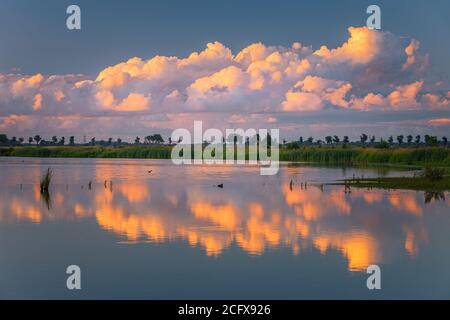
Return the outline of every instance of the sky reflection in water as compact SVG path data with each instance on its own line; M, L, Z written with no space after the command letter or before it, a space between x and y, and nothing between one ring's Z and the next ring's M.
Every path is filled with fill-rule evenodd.
M436 219L448 224L449 194L426 195L422 192L401 190L397 191L352 188L351 193L345 193L343 187L320 186L321 182L356 175L374 176L381 174L375 170L283 166L276 177L259 176L257 168L224 166L196 166L182 167L174 166L168 161L113 160L65 160L2 159L0 177L0 225L71 223L87 220L95 222L99 232L108 232L117 237L114 243L131 245L144 244L152 246L181 241L190 247L186 250L200 249L206 256L220 259L225 252L234 246L247 255L262 256L273 250L285 250L294 256L301 256L304 251L317 250L324 256L337 251L347 262L348 272L364 272L369 264L394 265L399 257L406 255L414 261L430 243ZM37 182L46 167L52 167L55 173L48 203L41 196ZM219 183L224 183L224 189L213 187ZM291 189L289 183L292 178L294 183Z

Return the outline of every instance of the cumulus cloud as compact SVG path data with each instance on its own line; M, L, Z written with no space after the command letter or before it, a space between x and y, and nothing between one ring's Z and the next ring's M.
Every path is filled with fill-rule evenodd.
M36 111L37 110L41 109L42 107L42 94L39 93L34 96L34 100L33 102L32 109Z
M267 114L263 122L281 124L275 113L293 113L306 114L328 110L382 111L387 112L440 109L447 110L450 105L450 88L442 88L442 83L437 91L424 80L428 64L428 55L420 53L420 44L418 40L362 27L349 27L349 38L336 48L330 48L324 45L315 50L298 42L294 42L291 47L271 46L256 42L235 53L220 42L209 42L204 50L192 53L184 58L172 56L156 56L147 60L135 57L100 70L95 79L81 75L41 75L0 74L0 113L3 129L20 120L22 116L48 116L71 117L65 125L87 118L133 115L143 126L154 125L155 121L145 117L152 114L153 119L168 120L170 114L185 114L203 112L214 112L229 113L230 121L244 123L251 113Z
M149 106L150 99L142 94L138 93L130 93L127 97L123 99L119 105L115 108L118 111L140 111L145 110L150 107Z
M345 98L347 94L351 89L352 85L346 81L342 81L320 78L322 77L308 76L306 78L296 83L294 87L287 92L285 101L283 103L283 110L288 111L314 111L322 108L326 104L333 105L339 107L349 107L349 102Z

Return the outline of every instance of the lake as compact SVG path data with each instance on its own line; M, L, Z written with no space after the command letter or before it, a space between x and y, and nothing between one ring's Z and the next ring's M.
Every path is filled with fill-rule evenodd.
M276 176L261 176L256 166L175 166L168 160L0 158L0 298L123 299L370 299L450 298L450 193L430 194L406 190L352 189L346 193L343 186L327 186L322 183L345 177L411 175L411 171L382 168L346 168L283 164ZM66 285L66 267L77 264L81 269L82 290L67 290ZM373 264L380 266L382 290L367 290L367 267ZM48 198L40 195L39 178L48 167L53 168L54 176Z

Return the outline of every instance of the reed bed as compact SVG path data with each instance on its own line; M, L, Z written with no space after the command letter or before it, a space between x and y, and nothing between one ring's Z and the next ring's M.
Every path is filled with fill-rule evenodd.
M369 147L351 146L344 148L338 146L334 147L326 146L319 147L315 146L305 146L295 149L280 148L280 161L305 162L309 162L331 164L390 164L409 165L432 166L443 166L450 167L450 148L441 146L437 147L394 147L386 149L382 149ZM81 146L79 147L26 147L0 148L0 156L33 157L78 158L135 158L170 159L172 146L123 146L117 147Z

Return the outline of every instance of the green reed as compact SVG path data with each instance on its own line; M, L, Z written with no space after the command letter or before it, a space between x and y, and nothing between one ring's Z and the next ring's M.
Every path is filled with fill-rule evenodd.
M40 189L41 193L47 193L49 192L49 188L53 177L53 172L51 168L48 168L47 170L41 178L40 183Z
M309 162L329 164L343 164L347 165L356 164L389 164L410 165L450 167L450 148L442 146L432 147L395 147L383 149L382 148L355 146L346 146L345 148L341 146L302 146L298 148L289 148L280 147L280 161L305 162ZM77 146L73 147L69 146L53 147L17 147L4 149L0 154L4 156L31 157L79 158L140 158L163 159L170 159L171 156L172 146L163 146L130 145L128 146L110 146L105 147L97 146ZM224 154L229 151L224 148ZM246 158L248 158L248 151L246 151Z

